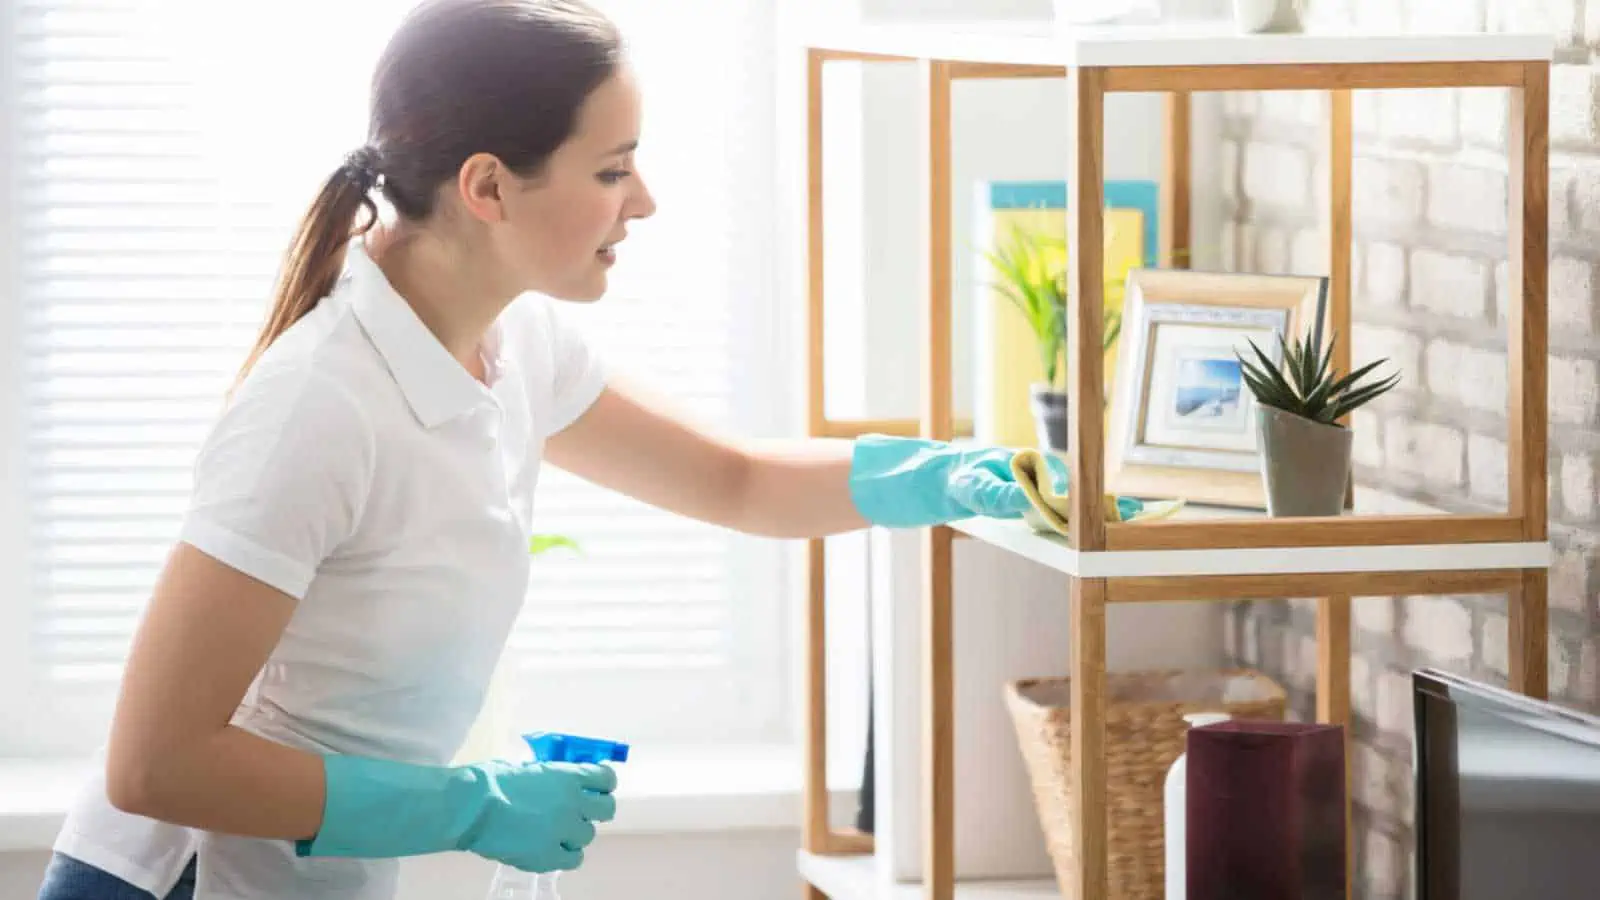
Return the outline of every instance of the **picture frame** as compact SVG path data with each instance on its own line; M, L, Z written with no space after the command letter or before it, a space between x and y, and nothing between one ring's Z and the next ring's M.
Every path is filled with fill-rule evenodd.
M1265 509L1256 423L1256 400L1245 385L1234 350L1249 356L1248 338L1275 362L1282 354L1279 338L1300 334L1325 315L1327 276L1241 274L1141 267L1128 274L1117 373L1112 386L1106 446L1108 489L1114 493L1147 499L1181 499L1194 504L1253 509Z

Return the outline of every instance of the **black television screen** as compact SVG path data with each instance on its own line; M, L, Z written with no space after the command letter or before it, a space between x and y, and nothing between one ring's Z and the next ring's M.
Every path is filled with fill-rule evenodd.
M1600 719L1436 670L1424 669L1413 672L1416 875L1417 900L1548 900L1600 896Z

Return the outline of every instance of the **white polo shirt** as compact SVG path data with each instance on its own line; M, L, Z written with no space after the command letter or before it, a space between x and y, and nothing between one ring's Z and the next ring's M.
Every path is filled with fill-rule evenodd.
M336 291L271 345L223 411L195 461L193 493L179 538L215 558L299 599L285 633L244 697L232 721L243 729L298 748L433 764L449 762L474 719L527 587L532 499L544 441L587 409L603 387L602 367L578 334L562 322L552 300L534 295L520 298L503 313L484 345L489 387L476 380L435 339L356 241ZM217 900L387 900L394 895L398 861L295 857L292 841L243 838L197 831L122 813L107 802L103 780L96 778L81 796L54 846L160 897L170 891L191 853L198 852L197 898Z

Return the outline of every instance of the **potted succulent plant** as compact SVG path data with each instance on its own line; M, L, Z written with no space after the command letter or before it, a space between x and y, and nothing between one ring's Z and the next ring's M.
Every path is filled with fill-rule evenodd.
M997 250L985 253L997 276L994 287L1018 309L1033 334L1044 380L1030 385L1030 402L1040 449L1066 452L1069 432L1068 399L1066 390L1067 302L1067 265L1066 240L1044 236L1013 226L1009 240ZM1103 292L1104 328L1101 350L1109 350L1120 334L1120 302L1123 279L1107 276Z
M1244 380L1258 402L1257 421L1262 470L1270 516L1329 516L1341 513L1350 478L1352 434L1340 421L1350 412L1386 393L1400 380L1398 372L1380 381L1362 381L1387 359L1376 360L1341 376L1332 369L1331 361L1336 335L1324 348L1319 324L1309 342L1297 337L1289 343L1280 335L1281 362L1275 362L1250 340L1253 360L1236 353Z

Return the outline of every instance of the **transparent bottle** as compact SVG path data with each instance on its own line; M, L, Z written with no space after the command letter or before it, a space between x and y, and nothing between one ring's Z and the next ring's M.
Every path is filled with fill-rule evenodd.
M498 865L487 900L559 900L558 881L559 872L533 873L502 864Z
M552 732L536 732L522 735L536 759L541 762L618 763L627 761L630 746L624 743ZM558 879L561 872L533 873L500 863L492 880L487 900L559 900Z
M1184 900L1186 892L1186 867L1187 855L1186 832L1186 798L1187 752L1180 754L1169 769L1164 781L1163 797L1164 825L1165 900ZM1184 714L1183 718L1191 729L1230 720L1230 714L1220 712Z

